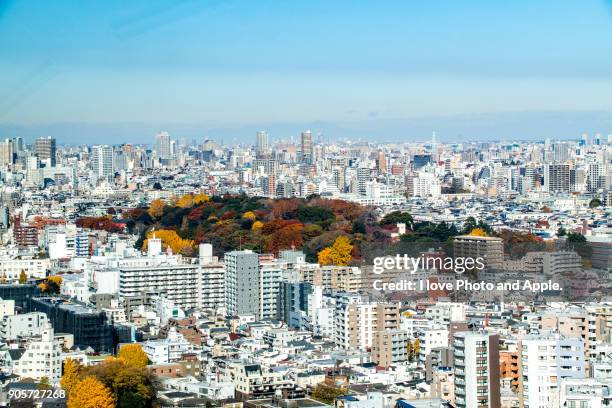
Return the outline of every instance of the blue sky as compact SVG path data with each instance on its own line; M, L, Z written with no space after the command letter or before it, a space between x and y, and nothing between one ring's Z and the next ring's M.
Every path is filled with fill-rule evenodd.
M165 128L178 138L224 137L228 140L248 140L258 128L269 128L274 138L295 135L305 126L325 133L327 137L375 138L380 140L425 139L433 128L443 140L462 137L495 138L577 137L580 131L612 133L612 3L608 1L269 1L83 1L3 0L0 5L0 137L33 137L51 132L64 144L106 136L111 142L148 142L157 129Z

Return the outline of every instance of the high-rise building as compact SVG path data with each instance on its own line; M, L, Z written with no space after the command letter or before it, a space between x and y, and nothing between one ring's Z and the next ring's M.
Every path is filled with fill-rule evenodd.
M0 166L4 166L8 165L13 164L14 160L14 156L13 141L10 139L6 139L0 142Z
M546 190L551 193L568 192L570 191L570 168L568 164L547 164L545 167L544 181Z
M92 146L91 157L91 163L92 169L97 180L104 178L108 179L114 175L114 163L113 150L112 146L105 145Z
M267 152L268 148L268 134L264 131L258 131L256 137L256 151L257 155L265 154Z
M37 157L44 163L49 166L56 166L56 139L49 136L50 137L43 137L36 139L35 146L35 152Z
M567 142L556 142L552 144L553 156L553 160L557 163L566 163L569 159L569 147Z
M342 295L337 299L334 316L334 341L337 345L346 349L357 349L364 350L371 349L373 345L376 333L399 328L399 305L395 303L381 303L368 301L360 295L347 293Z
M168 132L159 132L156 136L155 146L155 150L157 155L160 159L165 160L170 159L172 155L172 145L170 137Z
M377 165L377 169L379 173L386 173L387 169L387 160L383 150L379 150L377 154L376 165Z
M501 408L500 393L499 350L499 335L485 332L459 332L454 335L455 399L456 407L461 408L481 407L486 408Z
M523 339L519 344L520 359L519 396L520 407L528 408L544 408L554 406L559 406L559 391L562 381L566 379L577 379L584 378L585 374L584 345L581 338L564 338L558 335L550 334L546 335L531 335Z
M590 192L596 192L600 189L605 187L605 177L607 173L606 166L601 164L595 163L590 163L588 167L587 176L586 174L587 190Z
M226 281L226 306L229 314L238 315L251 315L258 316L260 312L259 269L259 255L249 250L243 251L233 251L225 253L224 262Z
M199 244L199 262L201 270L200 309L215 311L225 305L225 271L223 265L218 262L218 258L213 256L212 244Z
M301 154L302 162L309 164L313 164L313 159L314 151L313 147L312 132L308 130L301 133Z

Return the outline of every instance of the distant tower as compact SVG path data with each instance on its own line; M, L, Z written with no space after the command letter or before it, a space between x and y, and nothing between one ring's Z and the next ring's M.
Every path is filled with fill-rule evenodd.
M304 163L311 164L313 163L313 146L312 133L309 129L301 134L301 148L302 160Z
M50 137L43 137L36 139L35 146L35 152L36 156L40 159L40 161L52 167L56 165L56 139L49 136Z
M100 145L96 146L93 146L91 150L91 166L97 179L104 178L108 179L114 175L113 147L108 145Z
M432 155L438 154L437 153L437 143L436 132L434 131L432 132L431 149Z
M378 151L377 156L376 163L377 165L377 169L379 173L386 173L387 171L387 163L385 155L383 150L382 149Z
M170 136L167 132L160 132L156 135L155 144L155 150L157 154L160 159L170 159L172 154L172 148Z
M258 131L256 137L256 151L257 155L260 155L265 153L268 149L268 134L264 131Z

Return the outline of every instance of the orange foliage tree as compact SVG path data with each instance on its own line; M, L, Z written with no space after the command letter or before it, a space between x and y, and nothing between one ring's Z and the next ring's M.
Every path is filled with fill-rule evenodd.
M147 238L143 243L142 250L147 250L148 246L148 240L154 236L162 240L162 246L165 248L170 247L174 253L188 253L194 249L195 243L193 240L184 239L179 236L176 231L172 230L166 230L163 229L159 230L149 231L147 234Z
M352 259L352 254L353 246L347 236L339 236L334 242L332 246L324 248L318 255L318 261L320 265L328 265L345 266L349 264Z

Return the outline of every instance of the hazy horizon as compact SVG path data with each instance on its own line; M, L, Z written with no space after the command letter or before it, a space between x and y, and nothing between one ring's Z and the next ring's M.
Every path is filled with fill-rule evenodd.
M50 134L65 144L100 141L150 143L158 130L167 130L177 138L210 138L248 142L260 128L269 131L273 139L297 136L303 128L311 128L331 139L426 140L435 129L441 140L490 139L578 138L582 132L612 134L612 4L609 0L475 3L458 1L411 3L398 1L278 2L269 1L169 2L157 0L125 2L20 2L8 0L0 3L0 131L0 137L21 136L28 139Z

